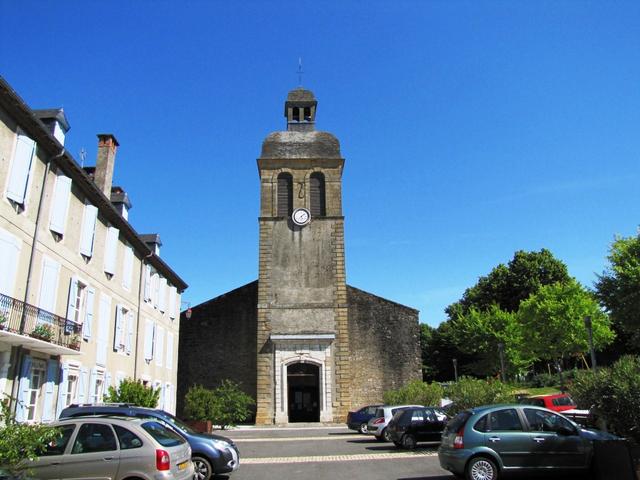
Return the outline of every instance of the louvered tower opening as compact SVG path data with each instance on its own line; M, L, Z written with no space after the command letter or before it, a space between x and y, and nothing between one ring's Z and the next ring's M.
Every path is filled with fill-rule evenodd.
M292 215L293 205L293 180L291 174L287 173L282 173L278 176L277 197L277 216L282 217L286 217Z
M310 177L310 210L312 217L325 216L326 214L325 178L323 174L319 172L313 172Z

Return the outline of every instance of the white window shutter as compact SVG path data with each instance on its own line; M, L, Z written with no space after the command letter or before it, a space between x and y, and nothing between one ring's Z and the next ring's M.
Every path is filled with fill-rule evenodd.
M161 367L163 363L164 347L164 328L157 325L156 332L156 345L155 351L156 365Z
M158 307L159 293L159 276L156 272L152 276L152 293L153 307L156 308Z
M130 354L132 350L133 344L134 323L134 319L133 312L129 311L127 315L127 329L125 343L125 350L127 354Z
M107 231L106 247L105 252L105 258L104 271L114 276L116 272L117 252L118 241L119 235L119 231L117 228L110 226Z
M19 204L24 204L28 182L35 150L35 142L25 135L20 133L17 137L17 141L15 153L12 164L6 194L8 198Z
M78 382L77 399L78 403L85 403L86 399L88 384L87 379L88 381L88 369L84 366L80 371Z
M0 276L0 293L9 296L14 296L15 280L19 256L22 243L18 238L0 228L0 262L3 272Z
M149 362L153 357L153 349L154 333L154 329L155 325L153 321L147 319L145 322L145 332L144 355L144 359Z
M133 250L130 245L126 245L125 248L124 260L123 271L123 287L128 290L130 290L132 281L133 263Z
M165 385L164 392L164 402L163 409L168 412L171 413L173 410L173 398L172 386L168 381Z
M83 328L83 338L88 340L92 336L94 305L95 293L95 289L91 288L87 288L86 304L86 308L84 321Z
M167 285L167 281L165 278L161 278L160 280L159 295L158 307L161 312L165 312L166 304Z
M28 401L30 388L30 380L32 361L32 357L28 355L24 355L22 362L22 368L20 373L19 388L17 397L17 401L15 419L19 422L25 421L27 417L27 410L26 406Z
M44 256L42 267L42 274L39 303L39 307L44 310L51 313L55 312L57 287L60 268L60 264Z
M169 332L167 332L167 345L166 368L170 371L173 367L173 353L174 347L173 343L174 341L174 337L173 333Z
M71 186L72 182L70 178L60 173L56 178L52 202L50 224L50 230L59 234L64 235L69 203Z
M116 309L116 320L114 334L114 345L113 347L115 351L119 351L122 347L123 334L124 330L122 310L121 306L117 304Z
M96 357L96 364L106 367L108 338L108 330L111 317L111 299L109 296L102 294L100 298L100 303L98 325Z
M57 377L59 366L59 361L49 359L47 363L45 390L43 405L42 422L50 422L55 420L54 395L54 385Z
M176 300L177 292L176 287L172 286L171 286L169 290L169 315L171 319L175 319L176 315Z
M68 302L67 315L67 319L75 321L75 314L77 295L78 284L78 280L76 277L72 277L71 279L69 291Z
M97 395L96 397L95 390L98 374L95 368L91 370L88 395L89 393L89 403L90 403L94 404L98 402Z
M90 204L85 204L80 247L80 253L88 257L93 256L93 247L98 209L94 206Z
M69 369L68 364L65 363L61 365L60 378L60 382L58 388L58 397L56 411L56 418L60 418L59 417L62 410L66 406L67 402L68 391L68 375Z
M151 298L151 266L147 264L144 269L144 300L148 302Z

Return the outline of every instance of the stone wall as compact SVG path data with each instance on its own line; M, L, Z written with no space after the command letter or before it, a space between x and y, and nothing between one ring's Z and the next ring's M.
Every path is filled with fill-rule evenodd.
M258 281L246 285L192 308L192 317L188 320L182 315L180 321L180 333L178 367L177 411L181 416L184 406L184 396L192 384L199 384L209 388L216 388L223 379L230 379L241 384L241 388L255 400L256 396L257 348L257 317Z
M385 391L397 388L413 380L421 379L420 333L418 321L418 311L352 287L347 285L349 317L350 362L352 382L352 408L369 403L381 402Z

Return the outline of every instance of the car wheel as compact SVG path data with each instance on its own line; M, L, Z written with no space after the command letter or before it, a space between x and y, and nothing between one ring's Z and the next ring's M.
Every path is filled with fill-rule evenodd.
M402 448L402 444L399 442L395 441L393 442L396 447L401 448Z
M392 440L391 433L385 428L382 433L382 438L383 436L384 441L389 442L393 441Z
M416 439L413 435L409 434L406 434L402 439L402 446L405 448L410 450L415 448L416 446Z
M486 457L475 457L468 462L466 475L468 480L497 480L498 476L498 471L495 462Z
M207 459L197 456L192 457L192 461L194 465L194 480L209 480L213 475L212 468L210 463Z
M368 432L368 425L365 421L365 423L362 423L359 428L359 432L362 434L367 434Z

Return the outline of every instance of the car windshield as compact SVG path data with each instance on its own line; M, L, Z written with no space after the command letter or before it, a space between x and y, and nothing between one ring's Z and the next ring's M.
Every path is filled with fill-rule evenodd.
M193 434L198 433L194 429L185 423L181 420L169 413L162 411L162 418L166 421L179 429L187 432L188 433Z
M173 447L185 443L185 439L178 434L165 427L161 424L155 421L151 421L141 424L142 428L146 431L161 445L165 447Z
M558 397L553 399L552 401L553 405L558 406L574 406L575 402L569 396L565 396L563 397Z

